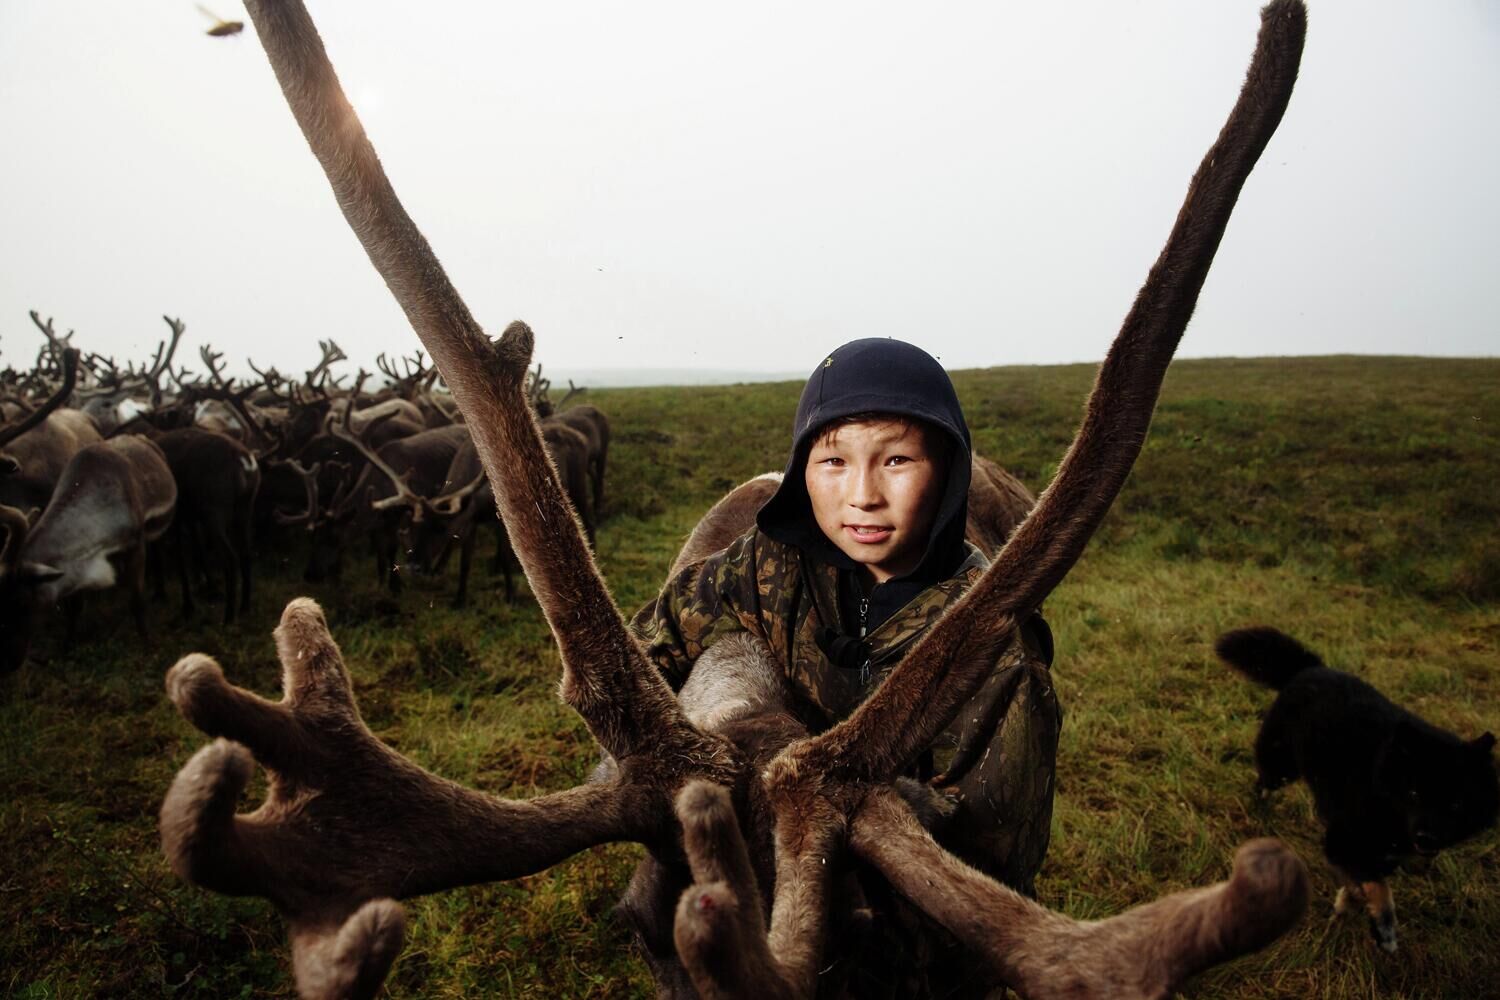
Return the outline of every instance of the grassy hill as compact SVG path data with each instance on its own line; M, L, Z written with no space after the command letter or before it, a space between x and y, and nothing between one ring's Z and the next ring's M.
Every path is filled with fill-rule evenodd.
M1165 892L1222 878L1237 843L1266 834L1285 838L1310 864L1315 896L1304 924L1273 948L1196 981L1185 995L1199 998L1492 997L1500 980L1500 840L1494 832L1394 880L1402 954L1389 959L1371 946L1361 919L1327 920L1334 890L1307 792L1296 786L1262 803L1252 793L1251 743L1269 694L1232 675L1211 653L1218 632L1254 622L1279 626L1425 716L1470 737L1500 723L1500 360L1332 358L1178 361L1170 371L1150 439L1122 496L1081 562L1046 606L1058 642L1054 675L1065 709L1052 847L1037 887L1044 902L1080 917L1104 916ZM174 772L204 740L172 711L160 683L172 660L194 648L217 656L232 681L274 697L280 681L269 632L287 598L309 592L322 602L354 675L363 714L381 738L438 773L496 793L524 797L580 781L595 757L585 729L554 697L559 663L533 601L506 606L485 579L469 612L448 609L452 580L419 580L396 602L377 592L361 552L340 587L309 588L294 539L263 542L254 612L235 627L176 623L176 597L154 612L155 649L140 648L120 593L96 599L67 651L54 620L40 662L0 681L0 919L0 993L24 997L284 995L289 990L283 930L267 903L216 897L184 886L167 870L158 850L154 814ZM412 901L408 944L390 980L392 996L651 996L650 980L609 911L640 849L621 845L587 853L539 876ZM727 487L783 463L798 384L592 391L585 398L611 415L615 437L598 558L621 605L630 610L653 595L682 536ZM979 447L1040 491L1072 435L1093 367L994 368L954 376Z

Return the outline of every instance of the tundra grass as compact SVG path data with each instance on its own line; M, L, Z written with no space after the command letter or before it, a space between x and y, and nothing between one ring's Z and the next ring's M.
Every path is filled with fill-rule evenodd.
M1103 917L1166 892L1223 878L1236 844L1266 834L1287 840L1309 863L1314 895L1305 921L1272 948L1201 977L1184 992L1192 998L1470 998L1500 995L1500 839L1492 832L1394 880L1402 946L1394 959L1373 948L1360 918L1329 919L1334 890L1309 797L1299 785L1264 800L1253 793L1252 738L1270 695L1227 671L1211 654L1220 631L1257 622L1279 626L1428 718L1469 736L1500 726L1500 497L1500 361L1345 358L1179 361L1170 370L1148 444L1114 511L1046 609L1058 641L1054 674L1065 708L1052 846L1037 887L1043 901L1079 917ZM283 930L267 903L204 893L178 882L159 855L155 815L173 773L205 739L176 716L162 691L163 670L193 649L216 655L234 683L274 696L280 679L269 632L287 599L306 592L320 599L351 668L362 712L378 735L428 768L492 793L525 797L579 782L595 758L586 729L557 701L558 657L531 598L507 606L481 567L469 611L448 607L454 580L414 578L399 599L378 592L365 553L353 553L338 587L301 583L299 540L264 538L253 612L233 627L177 622L177 594L153 610L154 646L138 643L121 594L100 595L70 642L49 622L36 661L0 683L0 926L0 994L23 997L281 996L291 992ZM610 910L640 849L616 845L585 853L542 875L410 901L409 940L387 988L394 997L649 997L650 980ZM782 464L798 385L590 391L614 426L599 561L627 611L649 599L694 520L731 485ZM1077 423L1092 365L959 372L955 378L979 448L1038 490L1049 480Z

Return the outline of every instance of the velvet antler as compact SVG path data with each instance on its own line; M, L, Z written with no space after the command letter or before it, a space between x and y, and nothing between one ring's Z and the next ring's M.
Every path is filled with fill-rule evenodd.
M185 717L217 740L200 750L177 775L161 807L162 847L175 872L191 882L226 894L266 896L289 920L298 988L306 996L371 995L399 948L402 924L398 899L479 882L512 878L544 869L587 847L613 840L650 838L658 833L665 800L625 781L580 787L526 801L505 800L470 790L425 771L374 738L357 711L345 666L317 605L305 597L288 604L275 634L283 672L284 699L275 703L228 684L218 664L201 653L184 657L167 673L168 694ZM252 754L269 772L268 797L254 813L236 816L235 805L252 772ZM355 981L372 983L368 992L346 990Z
M854 854L878 869L894 888L990 963L999 979L1029 1000L1157 1000L1168 996L1187 979L1209 967L1262 948L1292 927L1304 912L1309 888L1305 866L1283 843L1267 839L1251 841L1237 850L1231 879L1213 886L1175 893L1103 921L1076 921L1051 911L968 866L937 844L915 819L902 798L887 788L875 788L863 799L852 823L850 841Z

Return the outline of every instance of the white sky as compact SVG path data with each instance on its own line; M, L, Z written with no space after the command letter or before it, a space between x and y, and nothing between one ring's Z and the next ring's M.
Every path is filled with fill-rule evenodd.
M518 316L538 329L538 357L554 369L658 366L807 371L834 345L857 336L893 335L922 344L952 368L1099 359L1171 225L1188 179L1234 102L1259 24L1256 0L1072 0L1056 3L472 3L312 2L331 56L402 197L479 319L493 334ZM40 341L25 312L52 314L83 348L143 360L166 331L163 312L188 322L183 359L196 368L199 342L292 371L314 363L317 338L333 336L357 362L416 348L416 340L346 226L282 99L250 25L240 38L213 39L191 1L0 0L0 364L29 365ZM1359 353L1494 355L1500 342L1500 5L1490 0L1312 0L1303 70L1286 119L1246 187L1182 348L1182 356ZM245 18L238 3L213 0L224 17Z

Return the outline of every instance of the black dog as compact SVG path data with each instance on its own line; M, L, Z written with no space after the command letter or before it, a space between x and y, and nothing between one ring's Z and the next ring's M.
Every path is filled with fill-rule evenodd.
M1365 904L1375 939L1386 952L1396 950L1396 926L1393 901L1385 880L1407 856L1429 855L1479 833L1495 823L1500 809L1500 781L1493 762L1494 736L1489 732L1467 742L1393 704L1362 679L1325 667L1319 657L1288 636L1268 627L1225 632L1216 643L1216 652L1232 668L1280 693L1265 716L1254 748L1261 789L1274 790L1299 778L1307 780L1325 828L1324 852L1344 881L1335 908L1342 912L1352 900Z

